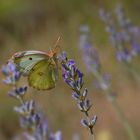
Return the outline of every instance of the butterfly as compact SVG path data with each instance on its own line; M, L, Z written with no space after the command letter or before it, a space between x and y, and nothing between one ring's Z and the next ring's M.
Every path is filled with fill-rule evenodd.
M15 53L12 57L13 62L14 62L19 70L23 75L27 75L28 77L28 82L30 86L35 88L39 90L48 90L54 88L56 84L56 82L58 78L58 60L57 55L58 49L57 45L55 48L47 52L30 50L31 51L24 51Z

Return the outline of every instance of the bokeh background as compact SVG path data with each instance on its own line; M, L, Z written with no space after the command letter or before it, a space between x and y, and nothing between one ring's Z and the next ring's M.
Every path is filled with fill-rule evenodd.
M124 66L116 61L114 49L110 45L108 41L108 35L105 31L105 27L100 19L99 12L99 8L104 8L107 10L112 11L120 1L114 0L70 0L71 1L63 0L0 0L0 65L2 66L15 52L25 50L39 50L48 51L51 46L53 46L59 35L62 38L60 43L62 50L66 51L69 57L75 59L77 66L84 72L85 78L84 76L85 85L89 90L89 97L93 103L93 106L91 110L91 114L95 114L98 116L98 120L94 130L96 140L124 140L128 139L124 129L123 129L122 125L116 116L111 105L102 94L103 91L95 89L93 79L95 78L88 73L82 59L82 53L78 47L79 41L79 28L81 24L88 24L91 28L92 40L99 53L104 72L111 74L111 83L114 90L118 93L117 100L125 115L132 126L136 135L140 140L140 87L140 83L133 78L126 70ZM59 80L55 89L48 91L38 91L30 87L26 98L33 99L36 101L41 112L45 115L49 122L49 126L53 132L61 129L64 140L71 140L78 135L81 140L86 140L90 138L89 133L85 128L80 125L80 119L84 116L78 109L75 102L71 97L71 91L61 77L61 71ZM18 105L18 101L15 100L8 97L7 92L11 89L0 81L0 140L12 140L16 135L20 135L23 130L20 128L18 115L13 110L13 106ZM140 0L122 0L121 2L125 9L127 15L136 25L140 26L139 14L140 12ZM26 84L27 80L25 77L22 84ZM3 77L0 73L1 81Z

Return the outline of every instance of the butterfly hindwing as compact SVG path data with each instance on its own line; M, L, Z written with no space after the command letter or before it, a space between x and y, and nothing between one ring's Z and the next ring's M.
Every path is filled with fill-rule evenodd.
M58 69L56 64L51 62L54 61L50 59L48 60L44 59L46 60L42 60L38 62L38 63L34 65L32 69L30 71L28 77L29 85L37 89L42 90L50 89L54 88L57 80L58 74Z

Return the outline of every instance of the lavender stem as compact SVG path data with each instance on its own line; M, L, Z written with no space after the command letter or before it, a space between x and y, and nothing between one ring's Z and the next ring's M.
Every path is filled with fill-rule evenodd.
M137 140L137 139L131 126L127 119L125 118L124 114L120 108L117 102L115 101L117 100L112 100L112 102L111 102L114 109L122 124L123 124L123 128L124 127L126 132L129 137L130 140Z
M132 128L129 122L125 117L123 112L119 106L116 100L116 98L112 98L111 96L113 96L111 94L113 93L111 87L109 87L105 90L103 91L105 91L105 95L107 99L112 105L117 116L121 122L130 140L137 140L136 136L133 129Z
M131 63L125 62L124 62L128 71L131 73L132 73L132 74L136 80L140 83L140 76L139 78L140 74L138 71L139 70L135 70L137 69L133 67Z
M136 136L133 129L130 124L129 122L125 117L123 112L119 106L117 102L115 97L112 98L112 94L113 92L111 88L112 87L107 87L109 88L104 89L105 95L107 99L107 101L111 103L117 116L121 122L130 140L137 140ZM103 81L102 77L100 76L98 72L96 73L98 77L95 77L98 79L99 78L100 81Z

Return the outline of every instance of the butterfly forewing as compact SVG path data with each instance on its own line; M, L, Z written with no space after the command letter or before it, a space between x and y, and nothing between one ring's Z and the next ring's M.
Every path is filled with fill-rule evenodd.
M32 69L35 64L42 60L46 59L46 60L50 58L46 55L42 54L29 54L31 55L26 55L21 57L19 56L20 57L15 57L14 59L14 63L15 63L22 73L27 74L28 74L31 69Z
M58 69L56 64L54 63L55 61L52 63L53 59L48 59L50 60L42 60L38 62L38 63L34 65L32 69L30 70L28 78L29 84L31 86L37 89L42 90L46 90L54 88L57 80L58 74Z

